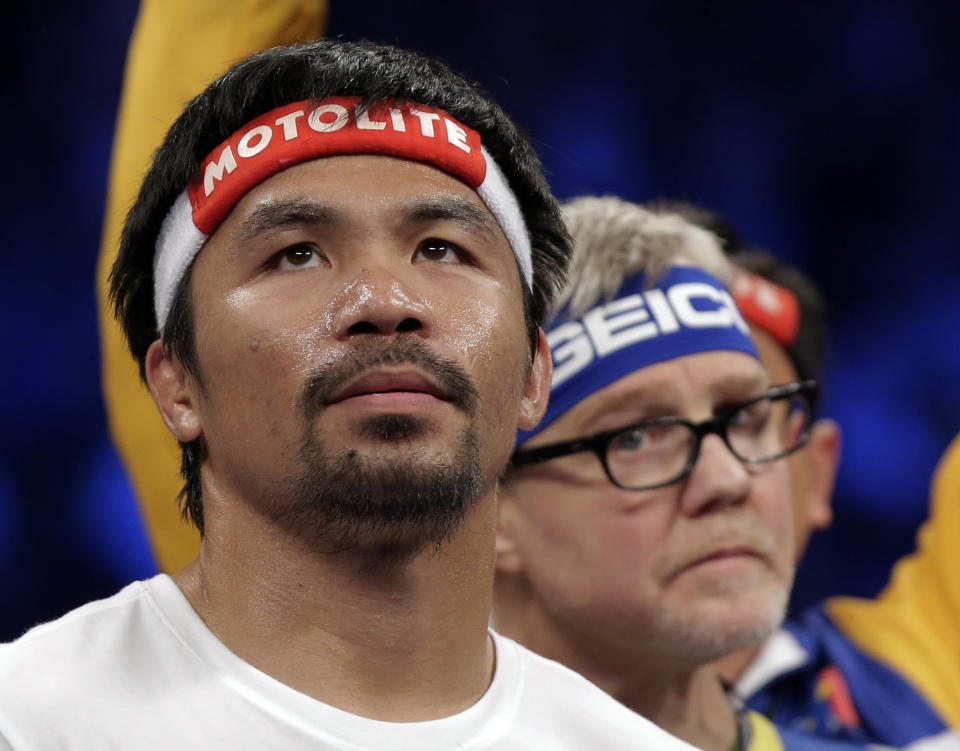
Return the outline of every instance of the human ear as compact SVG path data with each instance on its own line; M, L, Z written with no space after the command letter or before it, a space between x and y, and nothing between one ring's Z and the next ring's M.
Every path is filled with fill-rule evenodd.
M806 513L810 529L820 530L826 528L832 523L833 517L831 501L841 452L842 434L840 427L833 419L821 418L813 423L807 445L803 450L808 452L808 495Z
M531 430L540 422L547 408L552 372L552 360L544 331L539 329L536 349L521 403L518 426L522 430Z
M158 339L153 342L147 352L145 363L146 380L155 402L167 427L181 443L186 443L198 438L203 431L197 406L196 383L183 366Z

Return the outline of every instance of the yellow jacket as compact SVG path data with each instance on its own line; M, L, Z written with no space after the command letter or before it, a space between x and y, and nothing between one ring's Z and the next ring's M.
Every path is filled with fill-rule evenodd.
M180 453L178 444L165 427L130 354L108 299L108 276L116 255L123 221L136 196L152 154L187 101L234 62L266 47L317 38L326 19L327 0L143 0L129 49L112 156L105 217L97 274L103 382L110 432L131 480L160 570L174 572L196 556L199 540L196 530L180 516L175 499L182 485L179 475Z
M958 435L941 459L932 481L930 515L918 534L917 551L897 562L887 586L875 600L837 598L827 601L827 614L862 651L889 666L915 686L951 727L960 728L960 439Z

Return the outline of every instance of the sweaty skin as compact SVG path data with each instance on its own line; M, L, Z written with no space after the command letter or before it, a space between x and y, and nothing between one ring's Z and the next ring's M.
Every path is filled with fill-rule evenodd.
M488 687L494 662L487 635L498 482L518 428L532 428L545 410L550 367L544 342L532 360L523 312L520 273L506 237L448 217L425 216L422 206L469 201L485 212L478 196L461 181L425 164L382 156L358 155L319 159L294 166L264 181L244 196L199 253L191 275L199 380L155 341L147 356L147 379L168 426L181 442L204 438L203 481L205 532L198 560L173 577L206 625L237 655L280 682L321 701L359 715L389 721L431 719L456 713L474 704ZM384 468L418 472L455 459L468 431L475 439L479 483L472 503L441 545L418 546L415 524L398 529L381 518L347 526L353 545L342 547L337 513L298 516L295 528L280 521L312 456L301 451L307 436L333 458L358 462L357 482ZM465 372L476 391L476 409L457 407L455 400L371 390L351 399L348 382L335 385L332 398L305 410L303 400L312 376L362 350L383 349L400 341L412 341ZM244 225L258 208L291 200L323 206L320 218L283 220L251 234ZM363 429L374 418L399 415L415 419L420 427L408 438L396 440ZM415 366L374 366L359 378L410 377Z
M108 276L116 255L123 218L135 197L150 156L185 103L234 61L269 46L313 39L321 33L328 12L326 0L193 0L189 3L143 0L129 50L114 142L102 240L97 272L103 385L111 435L131 481L159 569L168 572L179 569L196 555L199 539L196 529L181 518L175 499L181 487L179 447L166 430L140 377L108 300Z

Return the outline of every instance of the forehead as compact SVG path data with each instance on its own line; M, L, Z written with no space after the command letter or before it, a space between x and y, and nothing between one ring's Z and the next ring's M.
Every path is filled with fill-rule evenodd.
M447 199L450 205L469 206L505 244L506 240L495 219L474 190L457 178L424 163L387 156L363 155L349 155L323 158L301 163L275 174L252 189L238 202L222 227L235 226L266 205L279 202L289 203L298 199L308 199L327 209L327 216L360 222L373 219L379 223L389 220L404 220L411 208L427 202L440 203Z
M583 433L587 428L594 432L652 417L676 415L696 420L709 418L716 408L754 397L767 387L769 380L761 364L752 356L737 351L710 351L683 356L642 368L593 393L563 415L542 433L544 443Z
M761 359L762 363L768 374L772 383L781 384L798 380L799 376L785 349L768 334L752 324L750 327L751 335Z

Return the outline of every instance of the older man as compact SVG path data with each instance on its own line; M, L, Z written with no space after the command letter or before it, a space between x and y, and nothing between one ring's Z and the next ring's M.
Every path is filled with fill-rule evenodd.
M132 584L108 600L91 604L0 648L0 748L581 749L686 748L579 677L490 632L497 485L518 429L533 429L545 408L551 364L539 325L566 264L569 246L557 207L528 142L494 103L438 62L391 47L324 41L266 51L241 62L189 103L158 151L128 219L113 276L113 293L127 338L164 420L183 448L184 508L203 535L199 558L178 573Z
M888 586L874 599L835 597L808 609L762 642L725 656L718 663L721 672L752 707L768 715L778 724L830 739L903 747L922 744L944 749L960 749L960 674L956 662L960 601L953 544L960 528L956 505L960 442L955 441L940 462L932 484L930 516L918 538L918 550L897 563ZM813 378L822 383L827 337L827 306L815 283L799 270L763 250L746 246L730 223L715 212L686 202L657 201L653 207L658 212L677 213L716 234L735 262L732 292L749 325L762 362L775 383ZM840 452L840 427L827 417L815 419L805 446L788 458L797 560L803 555L811 534L832 522L831 498Z
M624 703L679 736L709 751L817 746L825 742L778 730L757 714L746 711L724 687L713 661L735 650L759 643L781 623L794 571L794 541L786 457L808 440L813 383L771 383L727 286L732 272L714 235L674 215L659 215L612 197L572 201L564 210L575 244L572 277L548 331L555 366L550 406L538 429L522 433L501 497L495 612L495 626L538 652L574 667Z
M943 457L932 484L930 516L919 538L918 550L897 563L888 587L875 599L836 597L808 609L762 643L723 658L719 668L751 705L780 724L829 738L902 747L923 743L943 749L959 749L960 672L953 657L957 653L960 598L955 581L956 559L951 553L958 528L956 509L958 451L956 443ZM735 252L738 269L733 289L751 329L766 368L776 378L789 380L822 373L822 347L826 334L822 300L812 282L790 266L764 252ZM830 503L839 452L839 426L822 417L813 423L809 443L789 459L799 560L811 532L830 524Z

